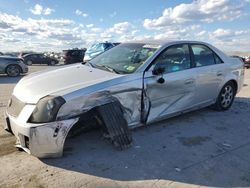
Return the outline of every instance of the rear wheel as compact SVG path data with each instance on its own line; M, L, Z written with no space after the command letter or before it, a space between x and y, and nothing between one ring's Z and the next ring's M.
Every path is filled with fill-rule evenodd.
M11 77L15 77L20 75L21 71L19 67L20 66L14 65L10 65L8 66L7 66L6 70L6 74Z
M222 90L221 90L216 102L213 106L214 109L220 111L228 110L231 106L234 100L234 98L236 94L236 88L233 82L228 82L223 86Z

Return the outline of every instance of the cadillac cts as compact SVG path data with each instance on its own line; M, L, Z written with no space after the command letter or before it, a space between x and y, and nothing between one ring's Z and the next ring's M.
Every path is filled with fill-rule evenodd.
M17 139L17 146L38 157L57 157L63 154L64 143L70 132L84 129L92 126L104 124L104 130L114 145L130 144L131 140L129 132L132 128L144 125L148 125L160 120L204 107L211 106L216 110L222 111L230 108L236 94L242 87L244 74L243 64L237 59L229 57L219 50L207 43L190 41L176 41L163 43L125 43L117 46L93 59L86 64L76 64L62 67L54 70L30 74L22 79L15 87L7 108L5 129L13 133ZM91 123L93 119L96 123Z

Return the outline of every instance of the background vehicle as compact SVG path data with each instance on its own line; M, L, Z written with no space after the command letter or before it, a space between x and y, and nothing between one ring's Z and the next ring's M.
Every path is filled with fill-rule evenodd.
M22 58L24 56L28 54L31 54L35 52L20 52L18 56L18 57Z
M17 54L15 53L4 53L4 56L15 57L17 57Z
M114 43L106 42L104 43L98 43L94 44L89 48L87 50L85 54L84 61L88 61L92 59L98 55L114 47L115 46L121 44L119 43Z
M245 57L245 58L240 56L234 55L235 56L230 56L232 57L240 59L244 64L244 67L248 69L249 67L250 69L250 57Z
M245 66L248 70L250 67L250 57L248 57L246 58L244 64L245 62Z
M24 64L22 59L20 58L14 57L0 56L0 73L3 74L7 74L9 76L13 77L18 76L22 73L27 73L28 71L28 66Z
M64 53L63 57L65 65L66 64L70 64L80 62L82 62L83 59L85 54L86 49L71 49L69 50L63 50L63 55Z
M240 59L244 64L245 62L245 58L240 56L234 55L232 56L230 57L232 57Z
M24 63L28 65L37 64L41 64L54 65L59 63L59 61L57 59L46 56L43 54L34 53L32 54L27 54L23 56Z

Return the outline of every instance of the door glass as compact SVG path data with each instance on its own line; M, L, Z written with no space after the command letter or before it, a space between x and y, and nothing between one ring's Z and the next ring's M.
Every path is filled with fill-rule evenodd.
M159 55L154 61L155 69L160 67L164 69L164 73L167 73L179 71L191 68L191 62L189 53L189 49L187 44L182 44L178 45L175 45L168 48Z
M216 64L220 64L224 62L215 54L214 53L215 57L215 60Z
M199 67L211 65L215 64L214 54L212 50L211 50L207 47L203 45L191 45L192 50L194 55L194 60L197 68L198 67Z

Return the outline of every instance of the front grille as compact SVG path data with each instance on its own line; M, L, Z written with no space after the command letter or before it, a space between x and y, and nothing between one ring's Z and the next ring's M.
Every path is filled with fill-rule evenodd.
M7 107L7 111L9 115L10 114L12 116L17 117L25 105L25 103L16 98L13 94L12 96Z

